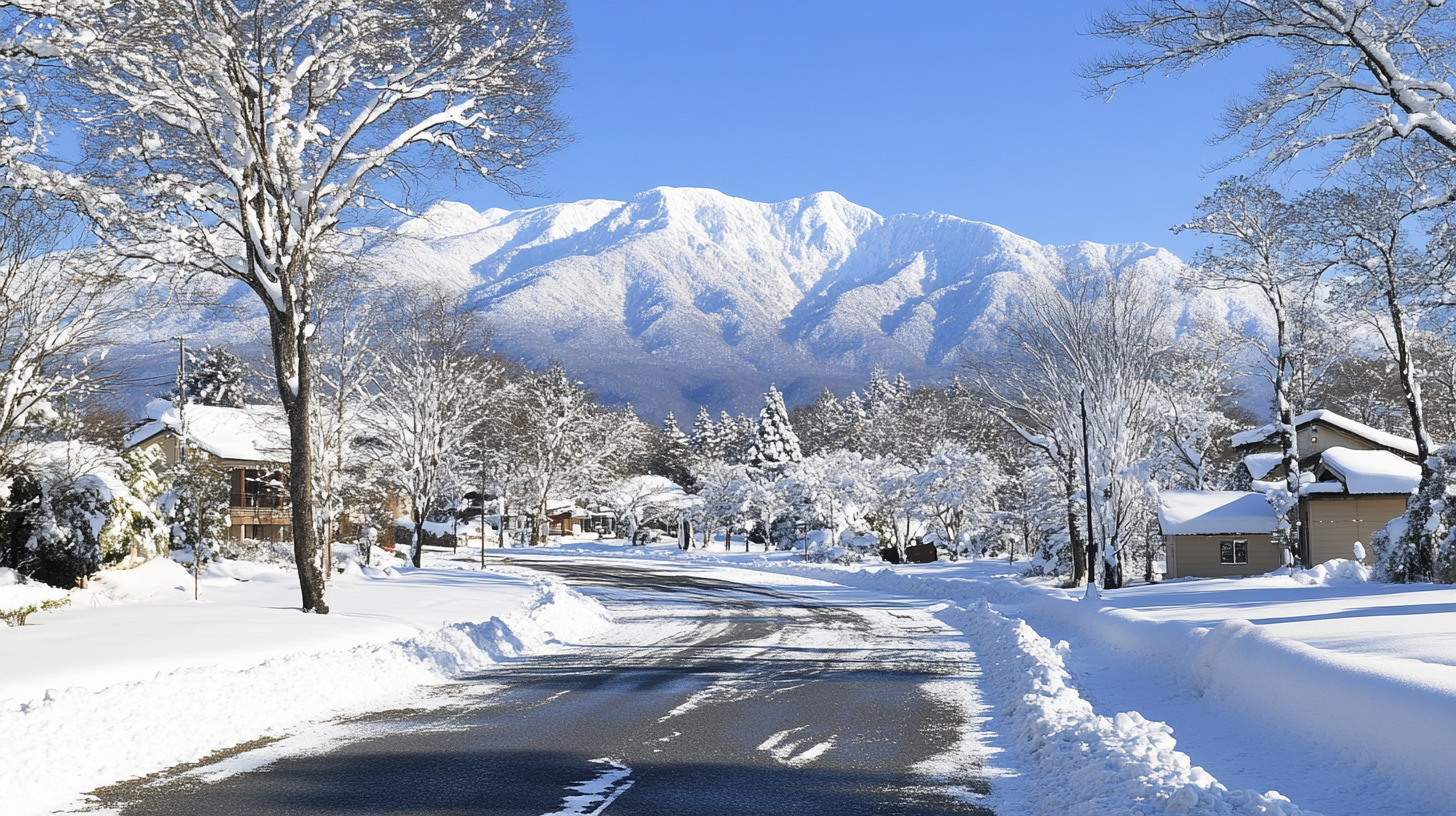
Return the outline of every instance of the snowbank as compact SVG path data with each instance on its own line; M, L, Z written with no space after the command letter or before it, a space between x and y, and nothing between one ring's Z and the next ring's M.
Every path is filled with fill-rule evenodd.
M74 803L84 791L207 757L221 749L255 739L281 736L300 723L385 707L417 704L419 686L444 682L587 633L606 623L601 606L556 581L451 570L353 571L330 585L336 615L306 616L293 609L268 609L280 592L295 592L275 569L230 567L231 574L252 573L247 580L209 575L202 591L212 604L190 602L191 577L170 561L146 569L109 574L96 582L96 606L47 616L46 625L0 630L0 649L29 656L30 664L9 663L1 687L12 695L0 701L0 784L7 814L45 813ZM29 695L14 692L77 670L93 685L51 688ZM85 648L107 629L130 646L117 652ZM250 640L221 625L223 616L240 616L257 638ZM58 669L33 662L40 659L94 665ZM156 628L150 633L129 630L139 622ZM487 613L476 618L461 615L468 608ZM401 615L394 610L407 603L411 611Z
M0 567L0 612L17 609L33 605L38 605L46 601L68 598L68 592L44 584L29 582L15 570Z
M1011 724L1009 736L1024 773L1034 780L1055 780L1045 784L1025 785L1021 804L1034 814L1077 816L1115 813L1130 816L1185 813L1213 816L1236 814L1294 815L1305 813L1278 793L1228 789L1177 749L1170 727L1160 722L1151 722L1135 711L1101 717L1080 695L1064 666L1061 651L1019 619L1005 617L983 602L968 608L952 606L937 615L971 637L982 669L981 690Z
M1023 751L1051 777L1073 772L1081 785L1092 784L1087 775L1104 777L1097 784L1111 802L1128 795L1125 773L1146 780L1150 793L1171 813L1180 801L1198 813L1299 813L1279 795L1220 790L1199 768L1187 769L1170 755L1174 741L1163 724L1146 722L1136 712L1101 718L1076 703L1055 651L1048 652L1023 620L1009 619L1007 624L986 623L997 616L989 602L1072 633L1172 682L1193 695L1223 701L1250 718L1343 753L1348 762L1433 802L1456 802L1456 776L1449 773L1450 737L1456 730L1456 666L1390 654L1323 648L1271 633L1271 627L1233 619L1206 626L1175 619L1159 620L1145 612L1071 600L1070 595L1004 578L985 580L906 574L887 569L861 570L762 564L758 568L785 570L868 589L949 600L960 605L938 614L945 622L966 628L999 695L988 692L1022 728ZM1359 565L1333 563L1278 580L1292 587L1360 583ZM1105 813L1119 810L1077 810L1078 802L1100 794L1084 787L1064 802L1040 802L1038 812ZM1085 750L1096 750L1099 772L1054 767L1065 752L1069 763ZM1007 688L1002 674L1015 677L1025 672L1040 676L1026 689ZM1248 580L1227 583L1261 593L1268 589ZM1190 784L1201 796L1196 807L1181 789ZM1402 614L1380 606L1379 599L1367 602L1380 614ZM1044 740L1035 738L1039 728L1050 730ZM1411 602L1412 613L1431 605ZM1013 670L997 672L1000 663L1009 663ZM1348 599L1333 598L1331 602L1354 606ZM1223 804L1207 804L1204 794ZM1132 809L1126 813L1164 812ZM1397 626L1386 637L1398 638ZM1017 658L1018 648L1031 657Z

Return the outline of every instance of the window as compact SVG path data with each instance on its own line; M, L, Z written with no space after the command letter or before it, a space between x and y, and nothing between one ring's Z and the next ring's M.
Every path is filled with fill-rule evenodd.
M1248 564L1248 540L1221 540L1220 545L1220 564Z

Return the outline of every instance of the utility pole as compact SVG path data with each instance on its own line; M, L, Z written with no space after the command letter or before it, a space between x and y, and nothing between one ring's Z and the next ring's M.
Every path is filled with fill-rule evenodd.
M485 571L485 446L480 451L480 568Z
M191 478L187 466L187 456L188 434L185 406L187 400L186 385L186 360L185 337L179 336L172 339L177 340L179 352L175 402L179 420L178 471L185 483L190 485ZM193 541L193 554L192 570L194 581L194 601L200 598L200 555L202 526L200 502L197 508L190 508L196 517L197 534Z

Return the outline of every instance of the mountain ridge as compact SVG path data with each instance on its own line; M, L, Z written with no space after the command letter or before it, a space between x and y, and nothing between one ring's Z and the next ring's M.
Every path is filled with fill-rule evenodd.
M992 341L1017 285L1066 263L1085 264L1117 274L1137 267L1171 283L1184 264L1171 253L1145 243L1044 245L994 225L942 213L882 215L828 191L772 203L748 201L706 188L656 187L622 201L596 199L517 210L477 213L464 205L445 201L400 224L371 248L377 264L385 270L427 266L435 271L418 276L453 285L489 318L501 350L537 366L557 359L610 401L628 401L655 414L690 411L703 401L716 408L751 410L770 382L778 382L791 402L807 401L825 386L841 392L862 383L875 364L920 380L948 379L958 368L960 349Z
M964 350L994 348L1008 315L1008 305L1031 280L1044 279L1065 263L1117 275L1136 270L1172 287L1185 265L1168 251L1145 243L1044 245L998 226L942 213L881 215L830 191L764 204L709 189L657 187L622 201L598 198L505 211L443 201L368 234L359 246L368 268L386 285L445 287L485 314L499 350L536 368L557 359L608 402L633 403L645 416L690 415L700 403L717 410L756 412L770 383L776 383L791 404L810 401L826 386L840 394L862 387L876 364L920 382L947 380L960 369ZM161 373L167 365L162 338L181 335L215 343L262 331L210 312L172 314L140 328L131 355ZM1197 293L1180 297L1181 321L1196 313L1258 322L1257 309L1228 294ZM220 299L246 305L251 293L230 291Z

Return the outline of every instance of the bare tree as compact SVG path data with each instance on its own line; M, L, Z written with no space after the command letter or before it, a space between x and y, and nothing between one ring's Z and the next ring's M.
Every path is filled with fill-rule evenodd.
M1452 9L1432 0L1138 0L1121 11L1108 11L1093 21L1091 32L1126 43L1129 50L1092 62L1084 70L1098 92L1110 95L1120 86L1156 73L1176 75L1244 47L1272 45L1288 56L1283 64L1269 71L1254 95L1229 106L1224 114L1224 136L1247 139L1247 155L1258 155L1271 166L1281 166L1308 152L1323 150L1331 167L1362 161L1393 144L1409 139L1422 153L1429 168L1448 167L1456 160L1456 89L1449 81L1450 56L1456 40ZM1452 201L1456 188L1446 185L1431 191L1424 207Z
M1270 187L1237 177L1225 180L1198 207L1198 217L1176 230L1196 230L1219 238L1219 244L1199 254L1186 284L1213 289L1253 288L1269 307L1275 325L1272 341L1250 339L1265 357L1266 375L1271 382L1281 446L1285 485L1283 491L1271 491L1268 495L1281 524L1286 546L1293 550L1300 542L1300 524L1297 508L1300 485L1300 456L1295 423L1294 381L1298 375L1298 346L1303 341L1297 314L1313 300L1319 280L1331 263L1309 253L1308 231L1299 209Z
M1411 334L1418 326L1437 279L1448 266L1446 259L1428 254L1420 237L1426 225L1421 223L1420 194L1411 195L1410 186L1402 186L1399 174L1373 173L1363 175L1355 188L1318 190L1300 198L1299 205L1311 222L1310 240L1326 247L1345 274L1336 278L1338 299L1354 314L1361 317L1375 330L1394 362L1409 425L1423 469L1423 478L1430 479L1431 471L1426 462L1434 448L1427 428L1419 371Z
M77 193L106 242L143 261L239 280L253 291L267 314L276 382L290 425L292 525L304 611L326 612L321 575L315 564L316 538L312 496L310 341L317 330L315 273L324 254L336 249L338 232L364 207L402 202L412 182L463 171L513 190L522 171L557 144L562 125L549 107L561 80L558 65L568 46L566 13L556 0L377 0L8 0L8 5L43 25L85 32L46 81L75 111L87 158L74 178L34 171L35 180Z
M1099 549L1088 538L1072 578L1093 580L1100 549L1105 585L1120 586L1127 544L1147 498L1147 462L1162 421L1164 395L1160 372L1173 339L1167 295L1133 271L1106 277L1087 270L1060 268L1052 278L1028 284L1014 310L1010 340L1004 356L982 361L981 387L991 408L1029 444L1045 453L1064 481L1068 500L1067 524L1073 547L1081 547L1075 498L1081 493L1092 505L1103 541ZM1079 463L1084 432L1088 443L1086 462L1093 484L1093 495L1087 497ZM1086 398L1085 432L1081 407Z
M320 539L320 564L326 578L341 522L351 509L359 508L371 460L359 438L364 432L375 393L370 386L379 366L373 348L379 332L378 306L373 298L355 296L360 281L352 265L334 271L324 283L326 295L317 302L320 329L313 350L314 400L311 413L313 493Z
M385 480L410 497L413 526L411 559L415 567L421 566L424 522L440 507L440 498L469 476L468 443L487 416L477 396L502 377L500 366L486 354L485 333L477 312L463 310L461 300L427 292L397 292L388 309L389 317L376 358L380 367L375 398L368 414L375 438L385 452Z
M593 394L571 379L558 363L543 372L529 375L511 388L507 419L496 439L496 458L509 464L522 506L536 522L532 540L538 540L549 500L572 499L598 491L618 475L625 456L639 446L651 429L629 412L618 414L599 407Z
M0 190L0 481L12 476L21 464L28 435L52 411L55 401L76 397L96 384L93 378L103 353L102 341L122 316L123 278L101 252L62 251L71 214L65 207L16 190Z

